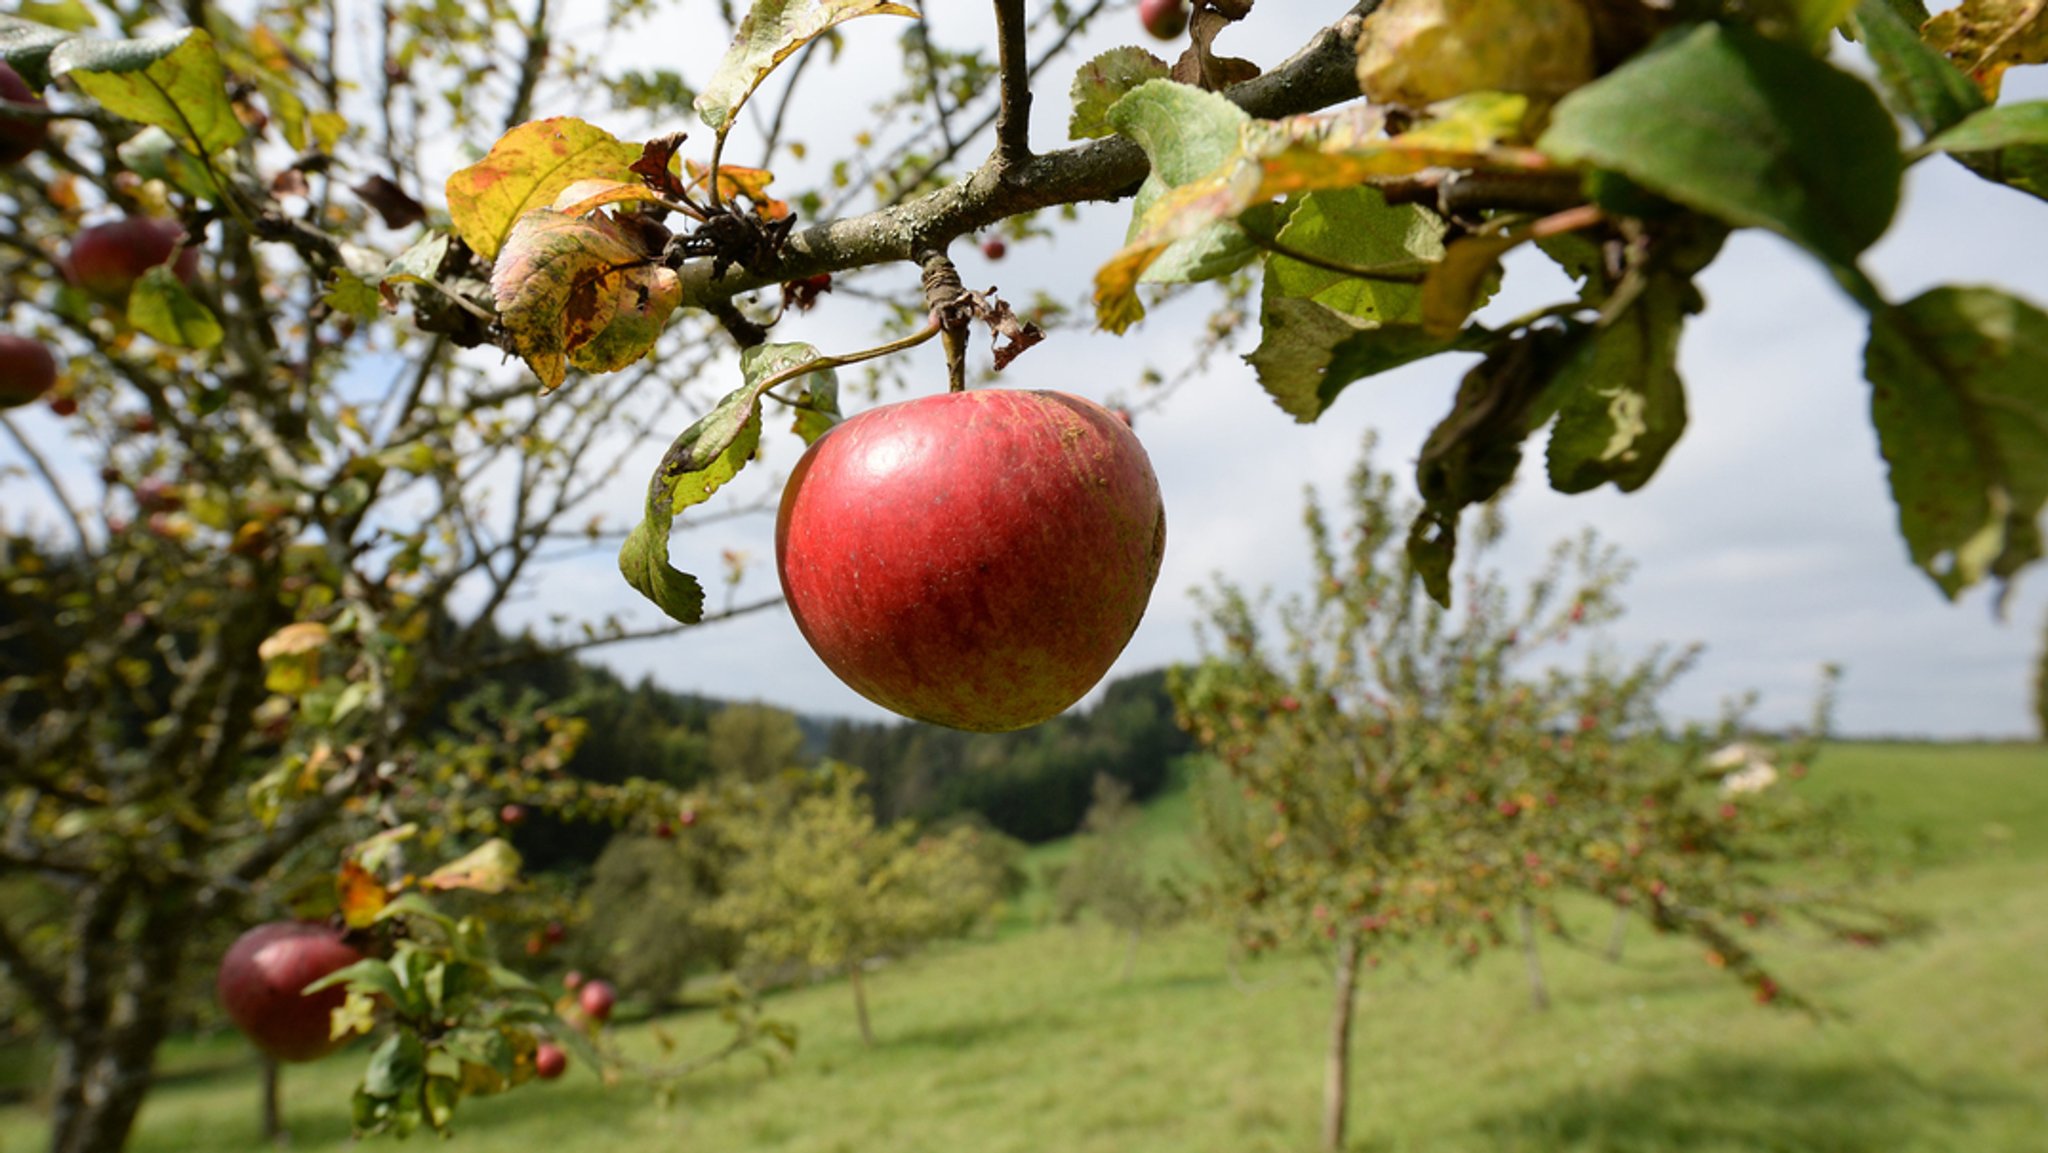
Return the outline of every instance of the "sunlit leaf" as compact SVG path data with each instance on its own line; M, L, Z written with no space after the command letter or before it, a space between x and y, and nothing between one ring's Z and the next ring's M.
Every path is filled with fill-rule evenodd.
M1554 99L1591 79L1594 74L1593 30L1583 0L1385 0L1367 19L1359 43L1358 76L1361 89L1374 103L1420 106L1477 91L1513 92Z
M591 371L609 371L630 364L652 348L682 294L677 273L657 263L605 216L577 217L542 208L519 218L492 272L492 288L511 351L525 359L548 390L561 385L570 361Z
M1935 15L1922 30L1927 41L1975 81L1988 100L1997 100L2005 70L2013 65L2030 65L2048 62L2048 15L2037 0L1964 0L1960 5Z
M107 110L131 120L164 129L183 148L197 156L210 157L239 141L247 132L235 114L226 86L226 74L210 36L204 30L190 29L182 33L143 40L105 40L83 37L67 40L49 53L48 64L52 77L66 77Z
M483 893L503 893L517 883L522 863L520 855L509 842L499 838L491 838L460 858L441 867L421 879L421 888L432 891L465 890Z
M1923 136L1934 136L1987 104L1982 94L1962 72L1922 39L1917 28L1904 17L1892 0L1865 0L1855 8L1854 26L1876 69L1882 92L1897 111L1918 126Z
M570 116L527 122L504 134L482 160L451 175L446 183L446 197L454 230L479 256L494 260L517 222L528 212L549 206L563 190L581 180L599 179L627 185L635 180L630 165L641 156L641 146L623 142L602 129Z
M160 265L146 270L132 288L127 303L127 321L139 331L164 344L202 350L217 346L224 337L223 328L211 310L193 296L168 265Z
M344 860L336 879L337 903L347 925L354 929L365 928L375 923L390 898L389 890L379 879L355 859Z
M738 27L734 41L693 105L704 123L722 137L727 133L739 108L780 62L835 25L855 18L873 15L894 15L918 18L916 9L890 0L754 0Z
M286 696L300 696L318 682L320 654L331 639L326 625L315 622L295 622L280 629L259 645L259 658L265 662L265 685L270 691Z

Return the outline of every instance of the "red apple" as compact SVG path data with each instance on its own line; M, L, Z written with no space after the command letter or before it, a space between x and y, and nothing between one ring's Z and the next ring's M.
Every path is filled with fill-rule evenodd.
M507 803L501 807L499 815L501 823L507 826L516 826L524 823L528 814L525 806L515 803Z
M562 976L562 984L565 990L572 992L577 991L585 982L584 975L578 970L571 969Z
M263 1052L280 1061L299 1062L314 1060L336 1049L341 1043L330 1038L331 1012L345 1000L346 990L335 986L310 995L301 992L309 984L363 959L362 953L344 941L340 930L324 924L303 922L273 922L257 926L236 939L221 962L216 981L217 997L230 1020Z
M48 347L35 339L11 333L0 333L0 408L10 408L29 403L47 393L55 384L58 374L57 361Z
M615 988L608 982L598 979L586 981L579 991L579 1004L583 1012L594 1021L605 1022L610 1016L616 1000Z
M76 398L68 394L51 397L48 403L52 412L59 417L69 417L75 415L78 410L78 404Z
M999 236L990 236L981 243L981 250L986 258L992 261L998 261L1004 258L1007 252L1007 243Z
M32 152L42 147L47 137L46 125L39 122L0 117L0 165L11 165L19 162ZM9 65L0 61L0 98L10 102L40 106L44 103L21 76Z
M567 1055L561 1048L550 1042L541 1042L536 1048L534 1055L535 1075L542 1080L555 1080L564 1074L567 1064Z
M566 938L567 933L565 924L558 920L551 920L544 925L543 934L548 944L561 944Z
M1143 614L1163 556L1165 525L1158 485L1143 448L1129 429L1098 404L1062 393L986 390L933 395L869 410L833 428L795 466L783 495L776 529L780 581L797 626L827 666L861 695L905 716L966 730L996 732L1026 728L1059 714L1093 687L1124 648Z
M1187 0L1141 0L1138 7L1141 23L1149 34L1164 41L1179 37L1185 30L1188 22Z
M685 808L678 814L678 822L685 827L693 827L698 818L697 812L691 808Z
M114 300L124 299L138 278L149 269L166 263L185 235L183 227L176 221L158 217L134 216L85 228L72 240L63 262L67 278L75 285L95 295ZM181 250L173 270L179 279L189 284L198 272L198 249L188 246Z

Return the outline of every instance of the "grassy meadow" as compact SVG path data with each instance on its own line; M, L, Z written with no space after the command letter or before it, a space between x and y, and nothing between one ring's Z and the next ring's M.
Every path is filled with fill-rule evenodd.
M1649 1153L2037 1152L2048 1147L2048 751L2022 746L1841 745L1820 762L1813 784L1868 796L1865 826L1902 872L1887 899L1937 918L1932 936L1880 951L1826 943L1788 929L1762 938L1782 977L1835 1011L1826 1023L1755 1006L1743 988L1705 965L1694 947L1635 931L1620 965L1549 942L1543 952L1555 1008L1531 1010L1520 953L1509 949L1455 971L1424 949L1365 977L1355 1044L1352 1148L1366 1151ZM1232 967L1219 932L1194 924L1143 942L1131 981L1120 980L1125 943L1099 927L1042 925L1043 894L1031 894L987 938L946 946L876 971L869 982L878 1047L862 1049L846 985L828 982L771 997L768 1011L801 1029L801 1052L779 1072L740 1059L689 1080L667 1108L642 1084L605 1085L581 1067L560 1082L464 1104L450 1153L512 1149L570 1153L689 1149L805 1153L1107 1153L1132 1150L1219 1153L1314 1149L1330 988L1321 958L1301 954ZM240 1040L224 1035L174 1045L131 1148L155 1153L258 1149L258 1067ZM347 1100L362 1051L285 1073L285 1107L298 1151L348 1148ZM1143 827L1160 861L1187 862L1188 797L1176 793L1148 808ZM41 1149L41 1120L29 1106L0 1106L0 1153ZM712 1014L680 1014L658 1024L688 1052L720 1040ZM652 1054L654 1030L644 1022L618 1028L625 1044ZM1582 935L1604 943L1607 913L1588 905ZM1034 853L1033 870L1066 851L1052 845Z

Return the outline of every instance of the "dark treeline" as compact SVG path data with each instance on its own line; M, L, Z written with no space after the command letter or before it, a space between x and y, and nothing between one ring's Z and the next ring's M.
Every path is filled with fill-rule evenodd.
M841 721L830 727L823 754L866 770L879 814L884 821L908 818L929 822L973 812L1007 835L1035 843L1076 832L1089 807L1097 773L1124 782L1137 799L1149 797L1165 783L1172 760L1192 750L1192 741L1176 725L1162 670L1112 681L1096 706L1070 712L1034 728L1007 734L973 734L911 722L878 723Z

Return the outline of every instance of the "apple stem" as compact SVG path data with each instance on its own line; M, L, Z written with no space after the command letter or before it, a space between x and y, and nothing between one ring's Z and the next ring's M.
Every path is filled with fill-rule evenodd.
M966 390L966 334L973 317L971 297L965 290L956 267L943 250L933 249L920 256L923 289L932 318L942 332L948 372L949 391L961 392Z

